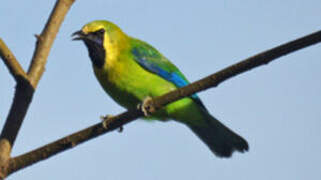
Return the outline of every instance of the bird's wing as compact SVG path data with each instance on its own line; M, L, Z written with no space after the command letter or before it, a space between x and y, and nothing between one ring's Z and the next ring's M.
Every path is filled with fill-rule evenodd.
M165 57L161 54L154 48L148 44L142 41L135 39L133 39L132 47L131 50L131 54L132 54L135 61L146 70L152 73L156 74L166 80L172 82L175 86L179 88L185 86L189 84L189 82L184 75L180 72L178 68L173 64ZM196 94L195 94L190 97L195 101L195 102L205 109L207 109L205 107L199 98Z

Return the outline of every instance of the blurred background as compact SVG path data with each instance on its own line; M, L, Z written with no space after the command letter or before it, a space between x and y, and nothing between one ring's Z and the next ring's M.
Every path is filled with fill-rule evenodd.
M232 129L247 139L250 145L250 151L244 154L235 153L231 159L222 159L215 157L205 145L184 125L174 122L148 122L137 120L125 126L123 133L111 132L11 175L8 179L24 180L39 179L111 179L115 180L122 179L239 179L249 180L290 179L321 179L321 142L320 138L321 124L321 45L317 44L279 59L265 66L259 67L229 80L217 87L198 94L211 113ZM94 77L86 48L82 43L71 41L70 35L89 21L100 19L110 20L118 25L128 34L148 42L154 46L180 68L190 81L195 81L252 55L321 29L321 0L283 0L260 1L249 0L219 1L201 0L197 1L99 0L76 1L67 16L52 48L45 71L38 88L13 150L13 155L18 155L84 128L100 121L100 115L121 113L125 110L112 101L104 92ZM0 3L0 35L14 53L25 69L27 69L35 47L35 34L40 33L56 1L12 1L6 0ZM0 62L0 128L4 124L13 96L15 83L4 64Z

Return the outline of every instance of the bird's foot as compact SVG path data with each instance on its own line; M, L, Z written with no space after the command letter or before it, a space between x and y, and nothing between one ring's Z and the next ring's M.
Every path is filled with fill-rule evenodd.
M106 129L108 128L108 124L109 122L108 121L114 116L110 115L106 115L104 116L100 116L100 120L101 118L103 128Z
M114 117L111 115L106 115L104 116L100 116L100 118L102 121L102 125L104 129L107 129L108 128L109 120ZM118 132L120 132L120 134L123 130L123 126L120 126Z
M149 116L154 112L155 112L155 109L152 103L153 103L152 100L152 98L148 96L143 100L143 102L142 103L137 105L137 108L143 112L146 117Z

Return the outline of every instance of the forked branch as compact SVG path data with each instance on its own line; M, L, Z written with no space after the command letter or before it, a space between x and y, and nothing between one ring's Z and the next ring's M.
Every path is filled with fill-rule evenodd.
M23 69L9 49L0 38L0 55L8 69L15 79L17 83L14 98L8 115L0 137L0 179L5 178L9 174L8 171L11 150L18 134L20 128L30 105L35 90L41 77L42 77L50 50L60 27L66 15L74 0L57 0L54 8L41 34L37 36L36 50L35 50L27 75Z

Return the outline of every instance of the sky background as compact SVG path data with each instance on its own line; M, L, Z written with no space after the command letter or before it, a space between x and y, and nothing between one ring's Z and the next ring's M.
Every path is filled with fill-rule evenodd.
M299 179L321 179L321 95L321 44L317 44L240 75L223 83L218 87L198 94L211 113L232 129L248 140L251 150L245 154L235 153L231 159L222 159L215 157L207 147L184 125L173 122L148 122L137 120L125 126L123 133L114 132L106 134L11 175L7 180L56 179L108 179L115 180L130 179L134 180L189 179L238 179L242 180ZM62 25L49 57L45 72L41 80L12 152L13 156L21 154L91 125L100 122L99 115L122 113L124 109L112 101L104 92L94 77L87 51L83 43L71 41L70 35L90 21L100 19L110 20L118 25L128 34L148 42L154 46L180 68L190 81L195 81L252 55L321 29L321 0L273 0L269 1L253 0L212 1L208 0L191 1L103 0L76 1ZM27 69L34 50L35 40L34 34L40 33L54 5L55 0L39 1L5 1L1 2L0 13L0 35L14 53L24 68ZM12 100L15 83L2 61L0 67L0 128L3 125Z

